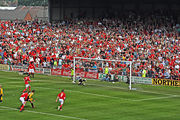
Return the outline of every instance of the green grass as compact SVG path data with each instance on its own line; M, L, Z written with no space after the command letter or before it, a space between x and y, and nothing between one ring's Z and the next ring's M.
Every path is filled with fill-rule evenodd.
M19 100L21 93L25 87L23 79L24 76L19 75L18 73L12 72L0 72L0 83L3 87L4 91L4 97L3 103L0 103L0 120L22 120L26 119L39 120L81 120L85 119L92 120L179 120L180 118L179 114L180 110L180 88L178 87L157 86L147 85L132 85L138 89L134 91L128 91L128 85L123 83L114 83L102 82L98 80L88 80L85 86L78 86L77 84L73 84L70 79L65 77L55 76L35 75L35 78L30 78L34 81L30 83L32 88L36 90L34 97L35 101L35 107L33 110L28 102L23 112L19 112L18 108L22 104ZM57 111L57 106L60 104L55 102L57 95L61 90L64 87L67 98L65 102L63 107L63 111Z

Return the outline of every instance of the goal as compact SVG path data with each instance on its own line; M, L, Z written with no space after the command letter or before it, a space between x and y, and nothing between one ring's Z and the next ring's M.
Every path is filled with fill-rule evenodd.
M121 76L126 77L126 81L122 81L125 82L127 82L129 85L129 90L132 90L132 61L113 60L102 59L94 58L93 58L75 57L74 56L73 64L74 74L73 78L73 82L75 82L77 76L82 76L80 77L85 78L98 79L98 77L93 77L95 75L97 76L109 74L114 77L117 75L117 76ZM114 79L112 77L110 81ZM87 75L88 73L88 77ZM92 76L91 75L92 73Z

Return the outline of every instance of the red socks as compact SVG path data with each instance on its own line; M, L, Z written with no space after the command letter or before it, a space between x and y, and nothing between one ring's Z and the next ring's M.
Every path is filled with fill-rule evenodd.
M23 93L27 90L26 87L23 91Z
M62 109L62 105L64 104L60 105L60 109Z
M29 86L29 93L31 90L31 86ZM23 94L27 89L26 87L23 91Z
M22 111L24 107L24 105L22 105L20 109L20 111Z
M31 91L31 86L29 86L29 91Z

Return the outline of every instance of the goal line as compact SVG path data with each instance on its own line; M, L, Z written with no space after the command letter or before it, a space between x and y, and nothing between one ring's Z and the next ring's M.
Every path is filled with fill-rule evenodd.
M90 58L78 57L74 57L73 64L73 68L74 72L73 77L73 81L75 81L76 77L76 61L79 60L92 60L96 61L109 62L123 62L129 64L129 70L130 68L129 73L129 90L132 90L132 61L130 61L116 60L112 59L114 60L101 59L95 58Z

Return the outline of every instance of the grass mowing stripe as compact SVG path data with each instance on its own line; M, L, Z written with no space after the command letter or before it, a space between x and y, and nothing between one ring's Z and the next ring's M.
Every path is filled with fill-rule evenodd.
M87 83L87 85L89 85L101 87L106 87L120 89L127 90L128 92L127 88L123 88L118 86L118 87L115 86L103 85L92 84L90 83L91 84ZM136 91L144 93L149 93L163 95L171 96L172 94L163 93L157 92L148 91L142 90L134 90ZM71 85L71 82L60 82L49 80L31 80L35 82L39 82L50 83L48 82L53 83L70 83ZM17 82L13 82L11 83L15 83ZM17 83L19 83L18 81Z
M67 118L81 120L89 120L87 119L81 118L69 116L67 116L55 114L42 112L30 111L31 110L26 110L23 112L27 112L41 114L46 115L55 116ZM14 110L20 110L18 109L5 106L0 106L2 108L4 108Z
M89 94L90 95L104 97L113 98L125 100L134 101L138 101L136 102L141 101L155 100L156 100L168 98L179 97L180 97L180 96L176 95L172 95L161 97L157 97L144 99L140 99L136 100L130 99L121 98L112 96L104 95L97 94L84 92L71 90L65 90L68 91L75 92L85 94ZM35 88L48 89L54 89L54 90L57 88L53 88L41 87L33 87ZM22 86L18 86L20 85L16 86L17 87L24 87Z
M135 100L122 98L110 96L97 94L84 92L71 90L67 90L65 91L69 91L76 92L86 94L97 96L106 97L120 99L132 101L142 101L151 100L162 99L167 98L180 97L177 95L171 95L163 97L159 97L151 98L143 99ZM51 88L37 87L33 87L36 88L49 89L54 89L56 88Z
M125 100L136 101L140 101L155 100L167 98L177 97L177 95L164 94L162 95L167 95L169 96L161 97L157 97L144 99L140 99L136 100L128 99L117 97L112 96L104 95L97 94L84 92L71 90L66 90L68 91L80 93L85 94L96 96L105 97L109 98L113 98ZM36 82L42 81L40 82L50 83L48 82L53 83L72 83L70 82L60 82L45 80L34 80L34 82L38 81ZM119 87L110 86L104 85L96 85L97 86L106 87L117 88L122 89ZM40 87L33 87L35 88L50 89L56 89L54 88ZM160 94L161 93L151 92L150 93L156 94ZM10 83L22 83L20 82L7 82ZM94 85L96 84L87 84L90 85ZM149 91L142 91L144 92L148 92L149 93ZM21 85L20 87L22 87ZM141 90L140 92L142 92Z
M132 100L135 101L141 101L154 100L162 99L167 98L180 97L176 95L170 95L172 96L160 97L150 98L137 100Z
M7 109L0 109L1 110L5 111L3 110L9 110Z
M84 92L71 90L65 90L68 91L75 92L85 94L89 94L90 95L103 97L114 98L119 99L128 100L130 99L126 99L112 96L104 95L97 94ZM51 89L58 90L56 88L52 88L42 87L33 87L36 88L47 89ZM24 86L16 85L16 87L22 87Z
M39 112L50 113L60 115L70 116L92 120L146 120L159 120L163 119L168 120L180 120L179 113L180 109L179 104L180 97L165 98L163 99L157 97L169 97L171 96L161 95L164 93L180 95L180 88L174 87L156 86L136 84L133 84L133 87L138 89L135 91L130 91L127 84L118 82L113 84L108 82L94 81L88 80L85 87L81 86L77 86L77 84L72 84L70 79L63 78L59 76L46 76L37 74L36 78L32 78L32 80L44 80L48 79L46 83L39 81L34 81L30 83L34 89L37 90L37 94L34 97L36 101L35 104L37 106L35 109L31 109L31 105L29 103L25 110L35 111ZM4 88L4 101L0 106L6 106L16 108L20 106L20 103L18 102L20 94L25 87L24 85L23 76L19 77L18 73L10 73L0 72L0 77L0 84L5 83L2 87ZM71 120L71 118L67 118L47 115L24 112L22 113L15 110L0 110L0 118L6 120L22 120L25 118L40 120L56 120L60 119L63 120ZM57 105L60 104L55 102L56 95L61 91L57 88L63 88L66 90L73 90L83 92L91 93L100 94L128 99L135 100L146 99L150 99L156 97L157 100L151 100L139 102L126 100L114 99L115 98L110 99L106 97L94 96L89 95L75 92L67 91L67 101L62 112L57 111ZM162 93L162 94L158 94L136 91L140 90ZM1 77L7 77L14 78L18 77L21 79L14 80L2 78ZM35 87L44 87L55 88L54 90L37 88L34 88ZM70 82L66 84L54 83L55 82ZM22 83L6 83L7 82L17 82L22 81ZM118 86L126 89L122 90L120 88L116 89ZM20 85L24 87L16 87L16 85ZM90 85L87 84L96 84L96 86ZM97 86L98 85L104 85L104 87ZM116 88L111 88L115 86Z
M101 87L107 87L120 89L127 90L127 88L120 87L118 86L119 87L114 86L104 85L100 85L89 83L87 83L87 85L91 85ZM142 90L135 90L139 92L150 93L156 94L165 95L171 96L172 94L161 93L157 92L148 91ZM46 81L48 84L48 82L55 83L72 83L70 82L60 82L49 80L34 80L35 81L40 81L38 82L42 81L45 82ZM33 80L32 80L32 81L33 81Z
M102 87L106 87L120 89L126 90L128 89L120 87L112 86L104 85L90 84L86 84L89 85ZM140 90L135 90L135 91L147 93L150 93L162 95L166 95L171 96L172 94L161 93L157 92L148 91Z
M119 86L115 86L103 85L94 84L90 83L91 84L87 83L87 85L90 85L100 87L106 87L120 89L129 91L127 90L129 89L125 88ZM157 94L171 96L172 94L163 93L150 91L140 90L136 89L135 91L141 92L144 93L148 93ZM37 81L38 82L42 81L45 82L46 81L48 84L48 82L55 83L72 83L70 82L60 82L47 79L49 80L38 80L39 79L35 80L31 80L33 81ZM10 78L13 79L17 79L15 78ZM4 76L3 78L5 78Z

